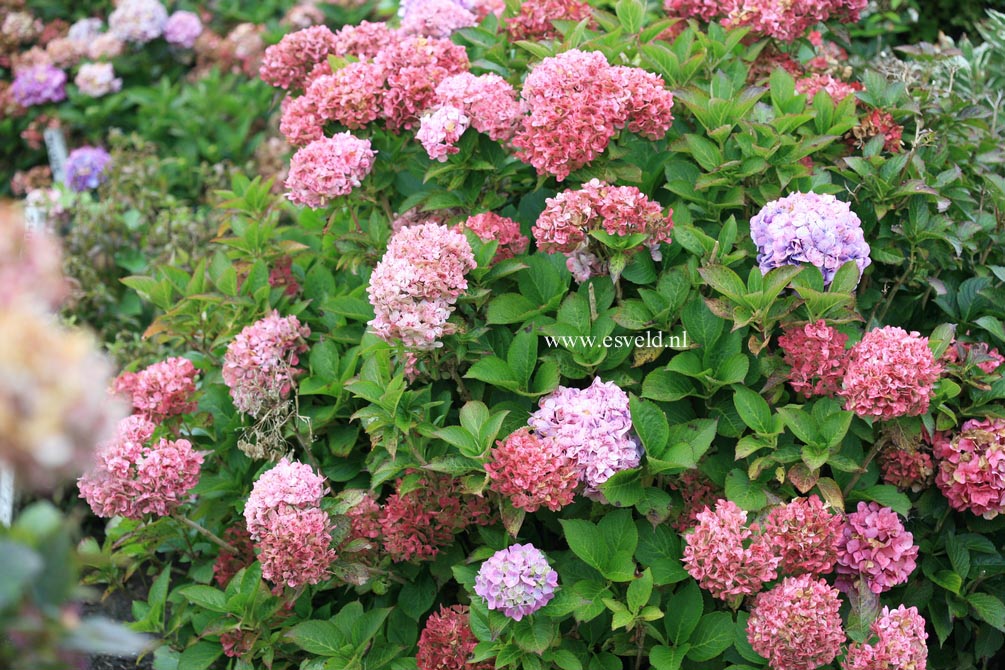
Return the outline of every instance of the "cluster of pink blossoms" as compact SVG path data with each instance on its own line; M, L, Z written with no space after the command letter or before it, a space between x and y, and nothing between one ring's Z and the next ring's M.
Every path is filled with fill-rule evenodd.
M278 585L286 585L292 588L322 582L330 573L330 565L337 557L332 547L331 522L326 512L320 506L324 491L324 478L314 473L309 465L284 459L256 480L245 507L244 515L249 533L258 548L263 577Z
M897 123L890 113L879 109L872 109L846 136L849 145L854 149L862 149L873 137L880 136L884 138L883 149L890 153L899 153L902 149L903 126Z
M755 651L768 659L773 670L812 670L828 664L836 658L846 638L841 622L839 593L822 579L806 574L796 577L787 577L780 584L756 597L747 626L748 640Z
M297 151L291 159L289 173L285 183L290 201L313 208L324 207L331 199L348 194L355 188L360 186L362 181L372 170L375 158L369 139L360 139L345 131L330 138L319 138Z
M526 77L521 96L528 115L522 117L512 144L519 159L535 167L540 175L552 175L561 182L573 171L585 166L605 151L612 138L626 125L650 139L658 139L666 134L672 122L673 96L659 76L636 68L611 66L602 53L573 49L543 60L536 65Z
M114 392L123 394L129 397L135 412L144 416L154 422L162 422L169 417L192 412L196 409L196 404L191 399L196 390L195 379L198 371L188 359L178 357L172 357L154 364L137 373L127 372L120 375L113 383Z
M471 656L478 641L470 629L469 616L469 607L462 605L447 607L441 605L439 611L430 615L419 637L415 659L418 670L492 670L494 663L490 661L478 663L469 663L467 659Z
M671 210L664 216L660 203L651 200L633 186L615 186L593 179L577 190L566 190L546 200L546 206L531 229L540 250L547 253L563 253L569 255L566 265L580 283L603 271L604 265L599 256L603 247L589 235L594 231L602 231L610 235L624 237L636 234L647 235L642 243L658 258L660 243L669 243L673 223Z
M407 3L407 8L401 22L401 31L409 35L418 35L436 38L449 38L452 33L459 29L476 26L478 22L476 15L453 0L423 0L419 2Z
M497 241L498 245L492 262L496 263L525 253L529 245L529 240L521 231L519 223L510 218L501 216L492 212L485 212L471 216L456 226L460 230L471 230L482 242Z
M436 100L438 104L458 108L469 118L471 126L477 131L486 134L494 141L507 141L512 137L520 111L514 88L507 81L497 74L489 73L476 76L468 71L444 78L436 88Z
M559 38L560 34L554 25L554 21L569 21L577 23L591 16L592 9L588 3L581 0L532 0L519 3L519 13L514 17L507 19L506 24L511 40L539 41Z
M784 362L790 366L788 378L790 384L795 391L808 398L814 396L826 396L833 397L839 391L848 355L845 346L848 336L825 324L824 319L798 328L787 328L777 342L784 353Z
M945 352L941 360L944 364L962 366L974 365L984 373L989 375L994 374L1005 361L1005 359L998 350L982 342L971 343L958 341L954 339Z
M543 553L531 544L516 544L499 551L483 563L476 577L474 590L476 594L484 599L489 610L501 610L508 617L517 621L545 606L553 597L558 584L558 573L554 571Z
M874 502L869 503L859 502L857 511L848 515L839 543L837 569L838 577L837 584L842 590L855 588L860 578L871 592L879 594L905 582L916 567L916 560L919 550L913 541L913 535L906 530L897 513Z
M1005 511L1005 419L991 417L986 419L971 419L963 424L959 433L949 440L946 436L936 436L933 449L937 462L936 484L954 509L973 513L990 520Z
M289 396L295 377L300 371L297 367L300 355L308 350L305 340L310 334L309 328L301 324L295 316L281 317L275 310L272 314L243 329L228 346L224 359L222 375L237 409L256 418L283 403Z
M691 533L687 535L683 558L683 562L689 574L716 598L728 600L757 593L765 583L775 579L782 558L776 554L770 538L747 527L747 513L731 501L720 499L715 505L714 511L707 508L697 514L697 523Z
M446 105L422 116L416 138L423 146L431 159L445 162L448 156L460 152L456 144L470 125L470 120L460 109Z
M285 89L305 89L311 69L318 63L326 59L329 54L336 53L336 37L325 25L311 27L285 35L280 42L267 48L264 55L260 69L260 77L268 84Z
M148 513L158 516L170 515L185 500L188 493L198 482L203 457L186 439L150 441L157 426L143 415L133 415L122 420L119 424L114 438L99 447L94 468L78 480L79 490L97 516L107 518L117 515L138 520Z
M557 390L540 400L539 409L529 416L528 424L540 437L554 440L556 444L574 464L580 480L585 483L587 496L599 495L599 487L617 472L639 466L641 458L641 446L632 433L632 426L628 395L613 382L604 382L597 376L589 387L582 389L559 386Z
M684 472L676 479L669 482L670 488L680 494L683 500L683 508L680 515L673 522L673 526L681 533L686 533L698 523L698 515L708 507L714 507L716 502L721 496L721 492L707 476L698 469L692 469Z
M457 298L468 287L464 275L476 266L470 245L463 234L433 222L402 228L390 239L387 251L372 273L368 290L370 301L375 311L375 317L369 324L379 337L387 341L400 341L408 348L427 350L440 346L438 339L454 331L448 321Z
M868 643L856 642L848 646L842 665L843 670L926 670L928 651L926 641L928 636L925 627L925 621L920 615L916 607L906 608L902 605L894 610L884 607L880 615L869 627L875 641Z
M834 18L847 22L858 22L860 12L866 7L866 0L727 0L723 2L714 2L710 0L664 0L664 6L671 16L687 18L695 17L707 21L718 19L727 26L749 26L753 33L771 37L786 42L791 42L806 34L807 30L818 23Z
M797 498L787 504L773 507L768 514L763 527L765 536L769 538L781 558L779 567L782 572L792 575L807 573L818 575L831 573L837 560L839 543L842 533L844 521L842 515L831 513L817 495L806 498Z
M812 102L817 93L822 90L826 92L835 103L839 103L849 96L853 96L856 91L862 90L862 85L858 83L847 83L828 74L813 74L796 80L796 92L806 95L808 102Z
M859 416L886 419L902 416L915 416L926 413L943 365L937 361L928 345L928 339L915 332L909 333L898 327L886 326L869 332L851 349L840 393L845 402L845 409L854 412Z
M917 448L911 448L894 445L883 450L878 457L878 464L884 482L906 491L920 492L930 484L934 473L933 461L930 454Z
M555 512L573 501L579 478L575 465L554 439L539 437L526 428L521 428L507 437L505 441L498 441L485 467L491 482L491 488L510 499L514 507L529 512L535 512L542 505Z

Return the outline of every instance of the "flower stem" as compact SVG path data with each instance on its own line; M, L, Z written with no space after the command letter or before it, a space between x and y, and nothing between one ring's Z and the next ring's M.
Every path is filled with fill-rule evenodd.
M174 518L186 526L198 532L227 552L235 555L240 553L235 547L223 540L200 524L180 514L175 514Z

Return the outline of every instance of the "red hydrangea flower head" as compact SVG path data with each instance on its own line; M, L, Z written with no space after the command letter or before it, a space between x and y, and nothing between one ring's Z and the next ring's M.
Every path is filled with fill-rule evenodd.
M573 501L579 478L575 464L553 439L539 437L526 428L522 428L508 436L505 441L498 441L485 467L491 481L490 487L510 499L514 507L529 512L535 512L542 505L555 512Z
M318 63L326 59L328 55L336 52L337 46L336 37L325 25L314 26L285 35L280 42L267 48L263 57L259 72L261 79L270 85L285 89L305 89L310 70Z
M953 508L960 511L969 511L990 520L1005 511L1005 420L999 418L971 419L964 423L959 433L950 439L944 436L936 436L933 451L937 461L936 483Z
M748 640L755 651L768 659L773 670L814 670L833 661L846 637L842 626L839 593L822 579L805 574L797 577L787 577L780 584L756 597L747 626Z
M129 396L135 411L156 423L160 423L169 417L194 412L197 406L191 399L196 390L195 379L197 371L190 360L179 357L173 357L152 365L137 373L127 372L119 376L113 383L113 391Z
M498 245L492 262L496 263L525 253L529 245L529 239L522 234L519 223L507 217L501 216L492 212L485 212L471 216L457 225L460 230L471 230L484 242L497 241Z
M931 483L934 473L932 455L917 448L912 448L894 444L881 451L878 458L878 462L883 481L902 490L910 490L916 492L922 491Z
M807 498L797 498L786 504L774 507L769 512L764 524L764 533L781 557L780 568L782 573L793 575L808 573L814 575L823 575L831 572L837 560L839 541L842 535L844 522L841 515L832 513L815 494Z
M845 348L848 337L820 320L814 323L809 323L800 328L787 328L779 338L778 342L784 353L784 362L790 366L788 378L790 384L795 391L808 398L814 396L826 396L833 397L839 390L847 361L848 353Z
M420 636L417 644L416 663L418 670L492 670L494 663L490 661L470 664L467 659L471 656L478 641L470 629L468 606L454 605L450 607L441 605L439 611L430 615Z
M874 502L859 502L856 512L849 514L838 547L838 586L843 589L853 587L855 582L860 578L873 593L879 594L905 582L916 567L916 560L919 550L913 541L913 535L905 529L897 513Z

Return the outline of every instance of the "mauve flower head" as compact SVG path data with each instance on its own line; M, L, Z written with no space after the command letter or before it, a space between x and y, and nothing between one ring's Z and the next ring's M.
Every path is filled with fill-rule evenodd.
M420 120L420 126L415 138L422 144L430 159L445 162L449 156L458 153L459 149L456 144L470 124L470 120L460 109L450 106L441 106L434 111L423 114Z
M10 89L10 95L15 102L24 107L29 107L54 102L59 102L66 99L65 88L67 77L64 71L50 64L42 64L20 69L16 75Z
M121 0L116 8L109 16L108 20L110 32L123 41L141 44L154 40L162 35L168 19L168 13L164 6L157 0Z
M796 80L795 84L797 93L806 95L808 103L811 103L819 91L826 91L835 104L850 96L854 97L854 93L862 89L861 84L844 82L828 74L813 74Z
M519 223L510 218L501 216L492 212L485 212L471 216L456 226L461 230L471 230L482 242L497 241L498 245L492 262L496 263L525 253L529 245L529 239L522 234Z
M104 24L101 19L93 17L89 17L80 19L71 25L66 36L72 40L85 43L89 42L99 36L104 28Z
M325 21L325 17L323 12L317 5L309 3L297 4L289 8L289 9L280 21L281 25L290 27L296 29L305 29L315 25L322 25Z
M328 55L336 52L336 37L326 26L320 25L286 34L279 43L268 47L265 51L259 72L261 79L270 85L285 89L306 89L308 76L314 66L326 59Z
M840 394L845 401L845 409L864 417L874 417L886 420L896 417L921 415L928 411L929 403L942 370L942 364L936 360L928 345L928 339L915 332L908 333L899 327L888 326L869 331L850 351Z
M175 11L167 20L164 30L164 38L168 43L181 48L190 49L194 46L197 39L203 30L202 22L197 14L187 11Z
M807 398L814 396L825 396L832 397L838 393L847 363L848 353L845 348L848 336L825 324L824 319L796 328L787 328L779 338L778 343L784 353L784 362L790 366L788 379L793 390Z
M512 40L538 41L558 38L560 34L553 23L557 20L577 23L592 15L592 9L588 3L581 0L533 0L519 3L519 13L506 21L506 26Z
M786 504L773 507L769 512L763 526L763 532L781 558L779 568L782 573L793 575L808 573L815 575L823 575L832 572L837 559L838 544L842 534L844 522L842 516L831 512L815 494L807 498L797 498Z
M422 0L408 3L408 9L403 16L401 23L401 29L403 33L411 35L419 35L437 38L449 38L452 33L459 29L476 26L478 22L477 16L452 0Z
M98 147L83 146L72 151L67 158L64 167L64 181L67 186L76 192L80 192L95 189L107 180L107 169L111 161L111 156L105 149Z
M990 520L1005 511L1005 419L991 417L984 419L972 419L964 423L959 433L950 439L945 436L936 436L933 451L937 461L936 483L953 508L960 511L969 511Z
M756 597L747 626L747 638L754 650L769 660L770 667L776 670L814 670L834 660L846 638L839 611L840 605L839 593L822 579L805 574L797 577L787 577L780 584Z
M348 194L355 188L360 186L362 181L372 170L376 152L371 149L370 139L360 139L345 131L332 137L319 139L298 150L291 160L290 169L285 185L288 190L287 196L290 201L314 208L323 207L332 199Z
M921 492L931 483L934 473L934 468L931 454L921 450L920 445L912 447L905 446L898 444L893 444L882 450L877 459L883 481L905 491Z
M442 105L455 107L463 111L476 131L487 134L493 141L508 141L513 135L517 121L521 113L514 88L502 77L493 73L475 75L469 72L463 72L446 78L436 87L436 100Z
M308 350L305 340L310 334L309 328L301 324L295 316L281 317L275 310L272 314L244 328L228 346L224 359L222 375L237 409L253 417L257 417L285 402L289 396L295 378L301 371L297 366L300 355Z
M642 453L641 445L633 434L627 394L613 382L603 382L598 376L586 389L559 386L557 390L540 400L539 409L529 416L528 424L542 437L552 439L575 464L580 480L586 484L586 494L597 497L601 485L617 472L639 466Z
M122 54L125 48L125 42L113 33L110 32L99 35L89 42L87 48L87 56L92 59L97 60L104 58L115 58Z
M698 581L699 585L718 599L729 601L758 592L765 583L775 579L781 558L775 554L770 538L755 532L747 526L747 513L731 501L721 499L716 502L714 511L707 507L696 515L697 521L691 533L686 535L683 562L688 573Z
M500 610L508 617L517 621L545 606L553 597L558 584L558 574L551 567L546 557L539 549L529 543L524 545L516 544L497 552L483 563L476 577L474 590L476 594L484 599L488 608L492 610Z
M472 654L478 641L470 629L469 616L469 607L462 605L454 605L450 607L441 604L439 611L430 615L421 633L417 644L416 663L418 670L492 670L495 666L493 662L468 663L468 659Z
M141 415L134 415L122 420L113 439L98 448L96 466L78 481L79 490L97 516L105 518L116 516L139 519L148 514L159 516L169 515L186 500L189 491L198 483L203 457L187 439L150 441L157 425Z
M387 251L372 273L367 291L376 316L369 324L377 335L386 341L399 341L409 348L427 350L440 346L439 338L454 331L448 322L457 298L468 287L464 275L476 266L470 245L464 234L431 222L401 228L390 240Z
M493 490L509 498L515 508L534 513L543 505L554 512L573 502L579 479L576 466L553 439L539 437L526 428L521 428L510 435L503 441L498 441L485 466Z
M148 367L137 373L127 372L120 375L113 383L113 390L128 396L136 413L143 415L155 422L162 422L169 417L192 412L196 409L196 404L191 399L196 390L195 379L197 371L190 360L179 357L172 357Z
M797 192L778 200L770 201L750 221L751 238L758 249L757 259L762 273L767 274L772 268L809 263L819 268L823 274L825 285L829 284L837 270L846 262L854 261L861 273L870 263L870 248L864 239L860 220L847 203L838 200L832 195Z
M906 608L902 604L895 610L884 607L878 618L874 620L870 626L871 635L868 642L853 642L848 648L841 667L845 670L926 670L928 651L926 641L928 636L925 627L925 620L919 613L916 607Z
M896 512L873 502L859 502L856 512L849 514L838 546L837 585L844 590L852 588L860 578L871 592L879 594L905 582L916 567L916 560L919 550L913 541L913 535L905 529Z
M115 76L114 66L110 63L87 63L80 66L74 81L81 93L90 97L99 97L122 90L122 79Z

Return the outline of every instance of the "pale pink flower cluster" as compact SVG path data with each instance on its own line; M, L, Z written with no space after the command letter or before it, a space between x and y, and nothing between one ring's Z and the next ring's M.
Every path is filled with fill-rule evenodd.
M936 484L955 510L967 511L990 520L1005 511L1005 419L990 417L985 419L972 419L964 423L959 433L950 440L945 436L936 436L933 449L937 462Z
M420 127L415 137L422 144L430 159L445 162L448 156L458 153L459 149L455 146L470 124L470 119L459 109L452 106L447 105L438 107L435 111L424 114L420 120Z
M295 316L281 317L275 310L272 314L244 328L229 345L225 354L222 375L237 409L253 417L257 417L284 402L288 398L296 376L300 371L297 367L300 355L308 350L305 340L310 334L309 328L301 324Z
M510 499L514 508L534 512L543 506L556 512L573 501L579 478L575 464L554 439L538 437L527 428L521 428L510 435L503 441L498 441L484 467L491 481L490 488Z
M323 128L325 121L318 109L316 100L309 96L305 95L298 97L285 97L281 104L280 132L291 145L301 147L324 137Z
M552 175L561 182L573 171L585 166L605 151L612 138L626 125L653 140L662 137L671 126L673 97L658 76L647 73L634 72L632 68L612 67L602 53L573 49L538 62L527 76L521 95L524 107L529 113L523 117L512 143L519 159L534 166L540 175Z
M198 483L203 455L193 449L191 442L185 439L151 441L156 425L144 416L134 415L120 421L114 438L99 447L95 467L78 480L79 490L97 516L105 518L116 516L139 519L148 514L159 516L169 515L186 500L189 491Z
M196 391L195 379L198 372L190 360L179 357L172 357L154 364L137 373L127 372L120 375L113 383L113 391L128 396L136 413L144 416L150 420L159 423L170 417L195 411L196 405L191 399Z
M909 333L898 327L886 326L869 332L851 349L840 393L845 402L845 409L864 417L876 417L884 420L900 416L914 416L926 413L943 365L936 360L928 345L928 338L922 337L916 332Z
M807 574L796 577L787 577L780 584L756 597L747 625L747 638L755 651L768 659L771 668L775 670L814 670L834 660L846 638L842 625L839 593L822 579Z
M244 514L248 530L258 549L263 578L279 585L286 585L292 588L321 582L330 575L330 567L337 557L332 547L331 522L327 514L320 506L324 493L324 479L308 465L298 462L291 462L284 458L273 468L263 474L254 485L245 507Z
M827 574L832 571L837 560L839 541L842 535L844 521L842 515L832 513L815 494L806 498L797 498L786 504L773 507L769 512L763 525L764 533L781 558L779 567L782 572L792 575L807 573L818 575Z
M497 241L498 245L493 260L493 264L525 253L529 245L529 239L522 234L519 223L510 218L501 216L492 212L485 212L471 216L457 225L460 230L471 230L482 242Z
M99 97L122 90L122 79L115 76L114 66L110 63L86 63L80 67L73 82L84 95L91 97Z
M4 311L17 303L42 311L52 311L59 307L68 292L68 285L62 274L62 254L56 237L48 232L26 233L19 218L11 217L0 217L0 311Z
M860 578L871 592L879 594L905 582L916 567L916 560L919 550L913 541L913 535L906 530L897 513L874 502L859 502L856 512L849 514L840 539L837 567L838 578L837 585L843 589L854 589Z
M337 48L335 35L325 26L321 25L290 33L284 36L279 43L267 48L263 57L259 73L262 80L271 85L285 89L305 89L311 69L317 64L326 59L329 54L335 53Z
M715 597L726 601L757 593L765 583L775 579L781 559L775 552L770 537L755 532L747 526L747 513L731 501L720 499L715 505L714 512L707 507L696 515L697 521L692 532L687 535L683 561L688 573Z
M532 0L519 3L519 13L505 22L512 41L520 40L537 41L556 38L560 35L553 21L569 21L577 23L591 16L592 9L588 3L581 0Z
M291 160L289 174L285 183L290 201L314 208L323 207L332 199L348 194L360 185L373 168L376 152L371 149L370 139L360 139L345 131L330 138L317 139L297 151Z
M866 0L726 0L722 3L709 0L664 0L664 6L671 16L686 18L699 18L705 21L718 19L728 26L748 26L755 34L772 37L784 42L791 42L806 34L809 29L818 23L832 19L838 19L845 22L856 22L866 5Z
M787 328L777 341L784 353L784 362L789 365L788 380L793 389L807 398L814 396L826 396L833 397L839 390L847 361L848 353L845 348L848 336L825 324L825 320L809 323L800 328Z
M170 44L181 48L190 49L194 46L197 39L203 31L203 25L198 15L188 11L176 11L169 16L164 29L164 39Z
M142 44L162 36L168 18L167 9L157 0L122 0L108 18L109 32L124 41Z
M493 73L475 75L469 72L462 72L443 79L436 89L436 99L439 104L459 108L470 120L471 125L476 131L486 134L494 141L508 141L515 131L516 122L520 115L520 108L514 88L502 77Z
M829 74L813 74L797 79L795 83L796 91L807 96L807 100L811 104L818 91L825 90L835 103L839 103L850 95L854 98L854 93L862 89L862 85L858 83L848 83L836 78Z
M467 287L466 273L476 267L470 245L463 234L433 222L403 228L391 238L386 253L371 275L368 294L376 316L369 324L378 336L387 341L400 341L405 347L417 349L432 349L440 346L439 339L455 330L448 322L457 298Z
M478 22L477 16L452 0L422 0L424 1L411 3L410 8L404 15L401 22L401 29L405 34L439 38L449 38L452 33L459 29L476 26Z
M845 670L926 670L928 653L926 641L928 636L925 627L925 620L919 613L916 607L906 608L902 605L891 611L888 607L884 607L878 618L874 620L870 626L873 642L853 642L848 648L841 667Z
M559 386L557 390L540 400L539 409L530 415L528 423L541 438L551 438L575 465L579 478L586 486L586 495L599 497L599 487L617 472L639 466L642 453L641 446L634 435L627 394L614 382L603 382L598 376L586 389Z
M335 33L335 46L334 55L342 57L350 56L361 60L375 57L380 51L391 44L396 39L396 33L384 22L377 22L361 21L358 25L345 25Z

